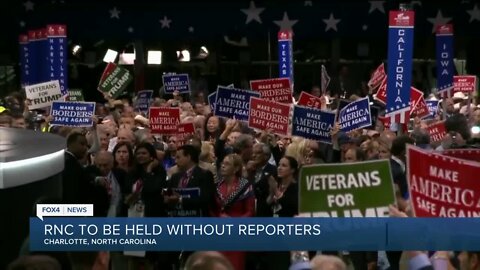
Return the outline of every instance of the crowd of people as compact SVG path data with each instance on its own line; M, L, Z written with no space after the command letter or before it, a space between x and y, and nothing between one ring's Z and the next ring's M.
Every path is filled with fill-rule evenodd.
M187 216L210 217L295 217L298 213L298 173L302 166L321 163L349 163L380 159L389 159L397 195L397 205L391 208L391 216L411 216L406 175L406 144L412 144L431 149L445 149L475 144L476 133L472 135L471 127L480 126L480 107L473 106L471 110L460 110L466 104L465 100L447 99L445 109L437 117L445 119L447 133L442 142L432 143L426 128L434 120L422 120L414 116L414 125L409 133L384 128L379 120L373 128L344 133L337 124L332 130L332 144L327 144L298 137L278 136L267 130L252 130L243 122L214 116L203 95L192 96L189 100L176 93L169 99L153 98L150 107L180 107L182 123L193 122L196 130L195 135L185 138L175 135L152 134L147 116L135 110L134 101L127 97L114 100L106 95L105 103L97 103L93 126L89 128L77 128L50 125L51 118L46 110L30 111L23 93L16 92L5 97L3 107L0 107L0 127L29 129L56 134L66 139L65 167L62 173L63 189L62 198L44 198L43 202L59 201L63 203L93 203L96 217L178 217ZM37 257L22 257L11 265L11 269L30 269L20 267L30 260L50 263L59 266L45 269L125 269L174 269L183 265L187 269L273 269L346 269L346 262L350 262L355 269L387 269L378 261L387 260L389 269L399 269L402 252L386 252L386 256L379 256L377 252L311 252L304 251L195 253L185 252L146 252L145 257L128 256L120 252L31 254L27 248L20 255ZM462 252L456 257L447 252L437 252L430 258L424 252L405 252L409 259L411 269L450 269L450 263L460 269L480 269L480 253ZM175 188L196 188L200 190L199 195L186 198L175 192ZM336 101L331 96L328 109L335 110ZM313 87L311 93L320 97L319 87Z

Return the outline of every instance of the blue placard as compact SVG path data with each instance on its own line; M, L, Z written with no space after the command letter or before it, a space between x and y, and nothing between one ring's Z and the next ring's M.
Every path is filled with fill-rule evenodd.
M293 58L293 43L291 39L279 39L278 41L279 63L279 78L289 78L292 85L294 84Z
M370 110L369 97L363 98L350 103L340 110L339 115L339 120L341 127L341 131L346 132L371 126L372 122L371 114Z
M50 113L53 119L50 123L52 125L67 126L84 127L88 127L92 126L93 122L92 116L93 118L95 111L95 102L53 102Z
M335 113L331 112L322 111L317 109L298 106L294 106L293 114L292 127L292 135L326 143L332 144L331 131L335 123Z
M208 95L208 101L210 108L212 112L215 112L215 108L216 96L217 92L216 91Z
M428 100L424 101L426 102L430 115L424 119L434 119L436 116L438 112L439 101L437 100Z
M193 209L185 209L181 206L179 205L174 209L169 211L168 213L170 216L177 217L198 217L202 216L202 214L201 210L197 208ZM183 199L198 198L200 197L200 189L198 188L176 188L178 189L173 189L173 191L179 194L182 198Z
M137 95L135 103L135 110L140 112L145 115L147 115L149 111L150 103L152 99L153 95L153 90L142 90L137 93Z
M408 11L404 12L400 11L390 11L390 20L388 36L388 58L387 81L387 92L386 115L394 118L394 123L407 123L410 109L410 92L412 77L412 64L414 33L414 11Z
M444 25L446 26L439 26L438 31L436 35L436 51L437 73L437 89L439 93L446 92L450 92L453 88L454 65L453 58L453 32L442 33L440 30L444 27L448 29L450 26Z
M260 97L260 93L251 91L232 88L228 88L223 86L217 86L217 93L215 102L214 115L242 121L248 121L250 104L250 97Z
M167 74L162 76L163 80L164 89L165 93L173 94L176 90L180 93L189 93L190 91L190 85L189 78L188 74Z
M473 218L44 218L44 222L38 218L30 218L30 251L37 251L152 251L195 251L199 250L262 251L317 250L347 250L352 251L403 250L477 250L480 239L480 220Z

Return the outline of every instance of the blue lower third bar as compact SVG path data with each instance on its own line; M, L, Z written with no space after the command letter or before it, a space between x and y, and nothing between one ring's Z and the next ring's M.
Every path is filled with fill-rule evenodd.
M195 251L199 250L238 251L276 251L299 250L339 250L362 251L389 250L478 250L480 246L480 219L460 218L447 219L435 218L44 218L44 222L37 218L30 218L30 247L32 251L98 251L102 250L117 251Z

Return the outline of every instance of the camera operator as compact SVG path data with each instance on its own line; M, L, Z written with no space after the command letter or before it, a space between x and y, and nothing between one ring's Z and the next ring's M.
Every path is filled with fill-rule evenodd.
M442 143L436 150L443 151L441 150L451 149L466 148L470 146L466 143L471 139L471 133L468 122L467 118L462 114L455 114L450 117L446 119L445 124L446 134L442 141Z

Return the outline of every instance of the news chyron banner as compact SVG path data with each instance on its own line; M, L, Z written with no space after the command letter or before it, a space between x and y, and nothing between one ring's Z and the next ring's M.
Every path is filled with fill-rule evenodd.
M447 218L458 217L480 217L480 185L478 185L478 177L480 174L480 163L456 158L429 151L426 151L414 146L408 145L407 152L407 171L409 190L414 212L416 217L443 217Z
M352 163L324 164L305 166L300 170L299 191L299 212L300 216L322 217L389 217L389 206L396 203L394 186L390 170L390 162L387 160L379 160L377 161L371 161Z
M387 74L386 116L391 118L391 123L407 123L409 119L410 105L410 90L412 78L412 65L414 30L414 17L415 13L412 11L390 11L389 16L388 51L388 59Z

